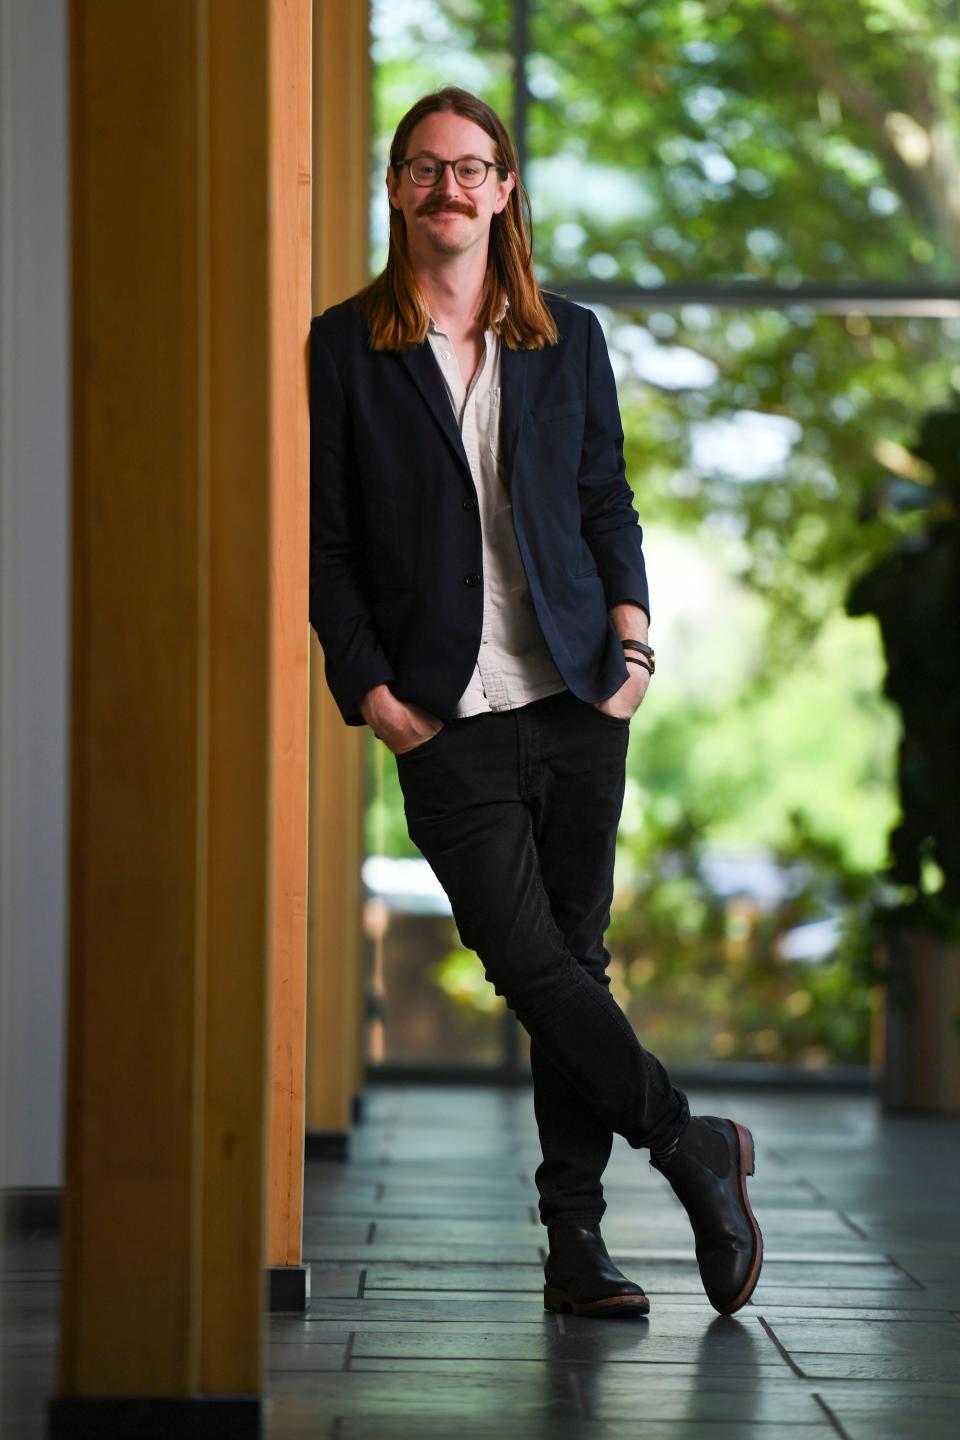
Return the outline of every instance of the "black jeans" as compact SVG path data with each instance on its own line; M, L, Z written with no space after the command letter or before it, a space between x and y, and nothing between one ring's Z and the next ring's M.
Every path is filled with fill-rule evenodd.
M664 1148L691 1115L685 1094L673 1086L663 1065L642 1046L609 989L609 952L602 941L610 919L616 834L623 802L630 721L609 716L565 690L515 709L451 719L429 740L396 757L409 834L431 866L449 898L462 943L480 956L486 975L530 1034L534 1103L543 1159L535 1174L542 1223L599 1221L606 1209L601 1180L617 1132L633 1147Z

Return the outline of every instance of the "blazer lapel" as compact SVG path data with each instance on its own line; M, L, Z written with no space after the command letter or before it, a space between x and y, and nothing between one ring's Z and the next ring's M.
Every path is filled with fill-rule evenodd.
M512 493L514 472L522 426L525 414L529 352L509 349L501 343L500 360L501 382L501 443L505 482L508 493Z
M438 366L428 341L423 341L419 346L400 352L400 360L410 375L461 465L472 485L470 469L452 407Z
M429 342L424 341L419 346L400 352L400 359L433 415L472 487L472 477L459 430L441 374ZM506 490L511 493L521 430L525 413L529 352L512 350L501 344L500 357L501 403L501 442Z

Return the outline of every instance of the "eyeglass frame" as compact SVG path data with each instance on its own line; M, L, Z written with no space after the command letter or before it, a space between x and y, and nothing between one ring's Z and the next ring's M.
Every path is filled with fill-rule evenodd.
M450 166L459 185L466 189L481 188L486 182L491 167L504 174L500 178L502 184L510 175L509 167L500 162L486 160L482 157L468 154L458 157L454 160L442 159L428 152L421 152L414 156L390 163L392 169L396 172L406 165L411 178L411 182L419 188L433 188L441 183L446 165ZM475 185L466 185L456 174L456 165L464 160L471 160L486 166L483 179ZM439 175L431 182L426 183L417 181L413 176L412 163L422 158L429 159L440 166Z

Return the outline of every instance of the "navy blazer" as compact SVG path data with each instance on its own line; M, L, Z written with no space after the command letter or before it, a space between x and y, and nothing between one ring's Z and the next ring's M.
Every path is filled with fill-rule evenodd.
M482 536L476 491L450 401L429 341L404 352L370 351L367 323L350 298L312 319L310 341L310 619L324 651L326 680L347 725L364 724L358 701L374 686L385 682L399 699L419 705L442 720L450 719L474 669L480 646L483 610ZM501 346L501 433L504 473L519 550L544 638L561 677L573 694L591 703L612 696L630 674L608 608L629 600L650 612L640 525L625 476L623 440L615 383L601 326L591 310L543 291L561 335L557 345L521 352Z

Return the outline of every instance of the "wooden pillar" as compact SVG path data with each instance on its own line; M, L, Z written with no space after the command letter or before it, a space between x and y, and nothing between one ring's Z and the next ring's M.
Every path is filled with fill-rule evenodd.
M271 396L274 420L271 464L274 524L271 587L273 648L272 667L271 823L273 840L271 877L272 905L270 945L272 981L269 1252L271 1309L303 1309L309 1292L309 1271L302 1263L303 1167L304 1163L309 640L308 629L309 521L309 433L308 342L311 311L311 178L312 0L270 0L271 131L270 148L272 245L270 274Z
M364 991L360 869L365 851L363 827L368 728L346 726L325 684L322 649L311 629L310 744L307 1126L309 1154L345 1156L355 1100L362 1088L364 1071L362 1003ZM313 310L315 314L358 290L367 280L370 125L369 6L356 0L314 0L314 267Z
M261 1433L261 1333L266 1252L270 965L277 931L270 912L298 888L278 883L275 805L277 624L306 603L306 550L278 558L277 539L294 533L307 488L305 350L310 305L292 319L291 283L301 283L309 251L308 170L290 127L292 89L309 94L309 0L168 0L161 9L119 0L70 0L73 293L73 606L67 1142L60 1374L49 1422L54 1436L194 1436L202 1425L239 1437Z

